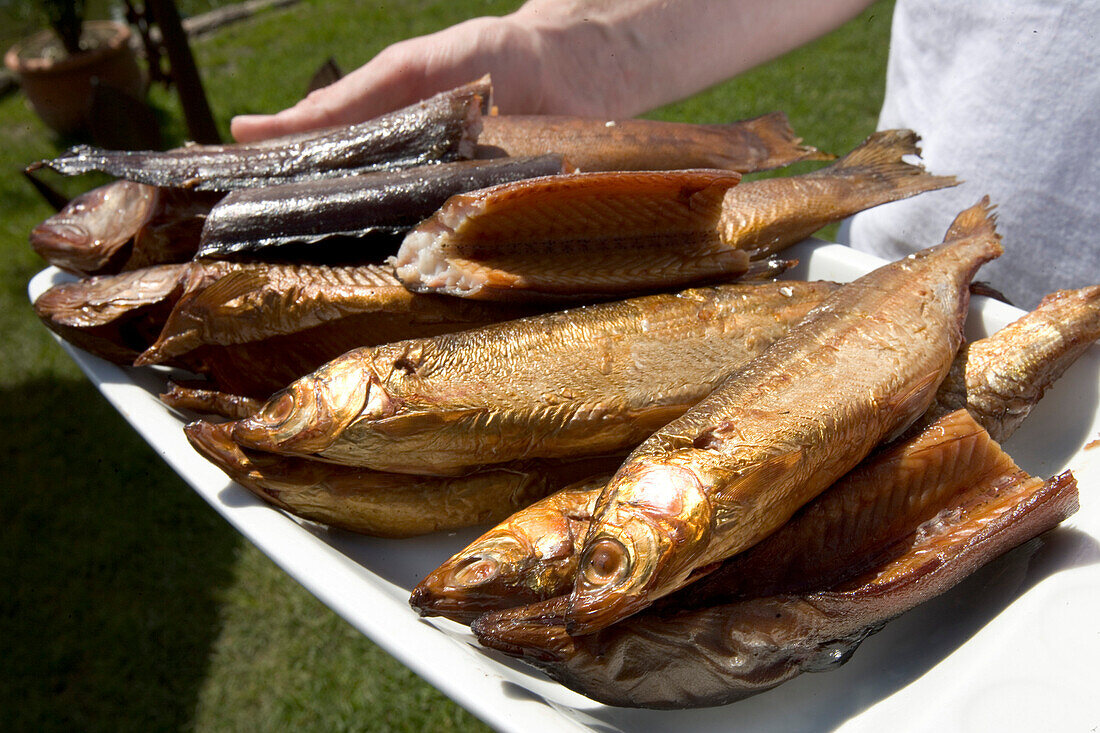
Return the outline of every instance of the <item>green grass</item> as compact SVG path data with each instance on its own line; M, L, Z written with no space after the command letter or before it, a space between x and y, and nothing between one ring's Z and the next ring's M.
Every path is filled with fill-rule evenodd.
M28 161L54 155L69 143L52 137L14 94L0 102L0 286L0 424L4 425L0 578L6 591L0 602L0 702L8 730L482 730L484 726L409 672L319 603L230 528L181 481L105 402L37 322L26 299L26 282L43 266L26 243L27 232L51 212L18 173ZM196 56L223 135L233 114L277 110L302 96L312 71L331 54L348 71L394 40L440 28L476 14L504 13L517 3L500 1L410 2L379 6L340 0L271 11L194 44ZM891 3L885 1L821 41L695 97L651 113L656 118L718 123L783 108L806 141L842 154L873 130L880 101ZM156 88L150 93L170 145L182 141L185 129L173 95ZM91 183L71 179L59 183L72 195Z

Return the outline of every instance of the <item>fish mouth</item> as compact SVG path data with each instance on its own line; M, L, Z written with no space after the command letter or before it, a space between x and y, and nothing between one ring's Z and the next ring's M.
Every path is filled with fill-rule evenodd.
M409 603L423 616L442 616L459 622L468 624L480 614L503 607L499 594L492 592L493 581L500 577L501 563L491 556L478 555L466 558L455 564L448 564L432 573L413 589Z
M481 615L471 623L471 629L482 645L535 663L548 664L558 664L565 661L573 649L573 641L567 632L563 620L569 597L559 596L532 604Z
M300 455L314 454L328 448L361 411L367 399L369 383L361 370L340 368L333 362L312 375L300 379L271 397L265 405L253 415L236 423L232 433L233 439L242 446L262 451Z

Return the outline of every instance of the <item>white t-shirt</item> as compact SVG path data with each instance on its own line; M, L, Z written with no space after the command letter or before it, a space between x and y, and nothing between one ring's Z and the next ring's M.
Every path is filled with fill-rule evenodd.
M954 175L966 182L956 188L926 193L856 215L847 234L853 247L893 260L923 247L939 243L955 215L988 193L995 205L1005 252L999 259L982 267L976 278L1002 291L1017 307L1032 308L1048 291L1100 283L1100 36L1100 0L897 0L893 21L885 98L878 129L907 127L922 135L923 162L932 173Z

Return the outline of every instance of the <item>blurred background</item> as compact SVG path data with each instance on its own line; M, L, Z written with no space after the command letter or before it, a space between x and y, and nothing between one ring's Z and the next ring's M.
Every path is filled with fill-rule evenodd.
M55 155L80 139L59 136L39 121L16 89L0 97L0 424L2 431L0 568L0 704L6 730L251 730L292 729L396 731L485 730L484 725L426 684L322 605L240 536L173 473L98 393L37 321L26 296L27 281L44 266L27 244L28 231L53 211L20 173L25 165ZM314 71L330 56L347 73L396 40L428 33L478 15L507 13L522 3L499 0L417 0L370 4L350 0L301 0L288 6L270 8L190 41L220 136L228 140L228 121L236 114L276 111L303 97ZM839 30L803 49L685 101L653 111L651 118L720 124L782 109L806 142L833 153L846 153L874 129L881 98L893 1L878 2ZM152 85L147 96L165 147L181 145L189 136L174 90ZM40 6L27 0L0 0L0 48L45 25ZM99 184L105 179L49 177L48 182L70 197ZM228 4L214 0L177 0L185 19ZM87 5L89 17L122 17L122 8L102 0Z

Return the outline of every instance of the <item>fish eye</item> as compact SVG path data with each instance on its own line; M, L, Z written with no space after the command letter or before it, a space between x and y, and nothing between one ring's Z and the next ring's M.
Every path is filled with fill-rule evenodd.
M294 408L294 399L292 395L289 391L285 391L276 398L271 400L267 403L259 414L263 421L269 424L275 425L280 424L287 420L293 412Z
M471 557L453 572L452 579L454 585L469 587L478 585L490 581L498 574L499 564L493 557Z
M586 554L583 565L583 573L585 580L595 585L605 585L626 575L629 570L629 557L625 547L618 540L611 538L602 538L594 543Z

